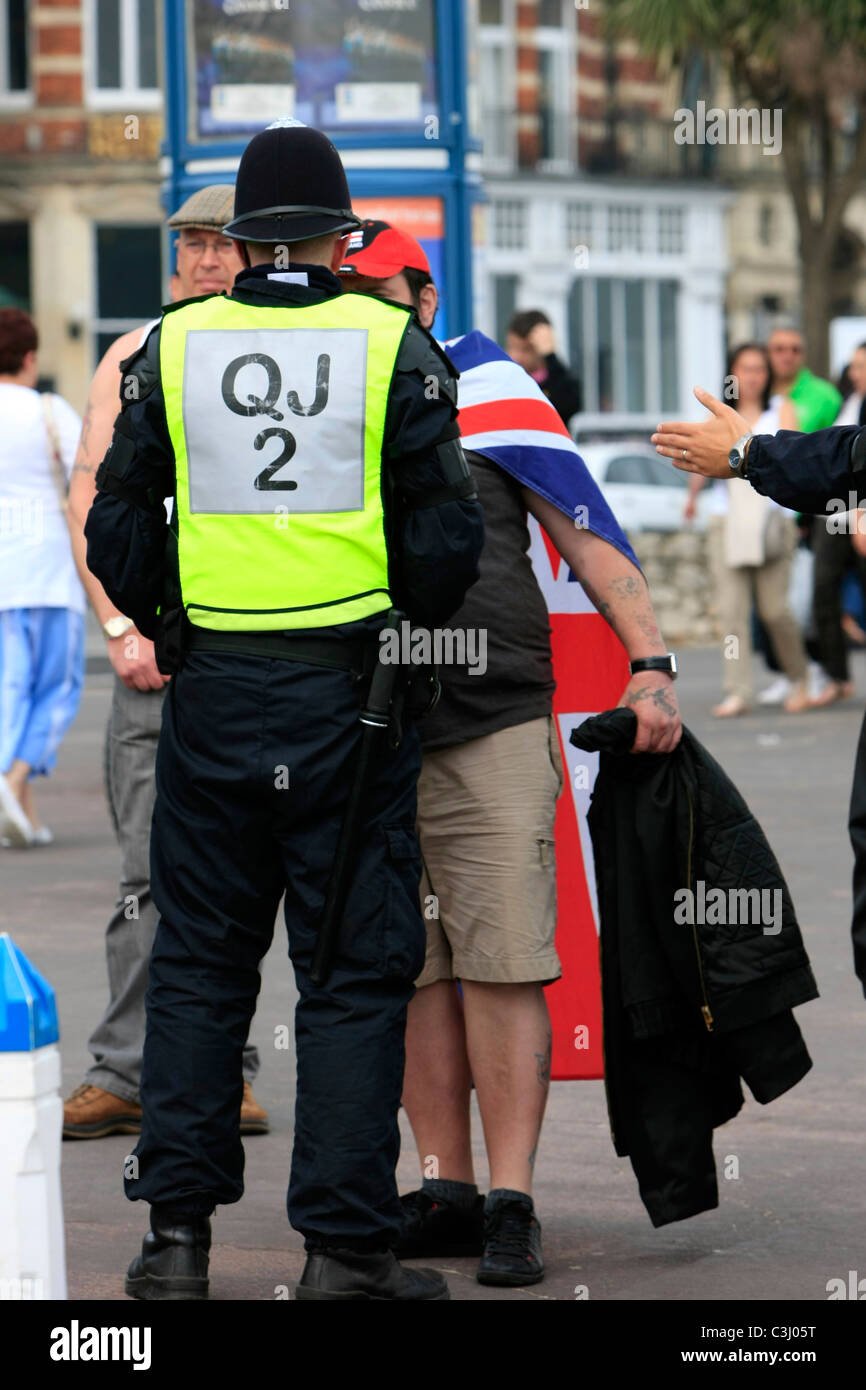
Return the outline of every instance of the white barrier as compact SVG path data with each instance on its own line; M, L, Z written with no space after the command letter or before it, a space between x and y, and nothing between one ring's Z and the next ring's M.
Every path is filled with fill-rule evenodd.
M62 1126L61 1074L54 992L5 932L0 937L0 1299L62 1300L67 1297L60 1169Z

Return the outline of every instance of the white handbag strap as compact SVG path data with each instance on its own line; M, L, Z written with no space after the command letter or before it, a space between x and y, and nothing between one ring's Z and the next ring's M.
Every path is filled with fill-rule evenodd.
M49 393L42 393L40 397L42 413L48 442L53 479L61 509L64 513L67 508L68 481L62 458L59 436Z

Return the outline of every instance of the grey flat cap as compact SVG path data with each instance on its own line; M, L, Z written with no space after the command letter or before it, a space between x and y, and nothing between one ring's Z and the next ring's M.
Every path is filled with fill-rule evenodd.
M187 198L181 206L168 220L168 226L176 229L186 227L202 227L220 231L233 216L234 204L234 185L211 185L198 190Z

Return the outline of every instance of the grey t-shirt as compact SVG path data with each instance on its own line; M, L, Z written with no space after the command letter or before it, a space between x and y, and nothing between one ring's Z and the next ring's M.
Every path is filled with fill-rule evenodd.
M520 485L493 461L469 451L468 460L484 511L485 541L480 563L480 578L469 591L464 605L448 622L449 629L474 631L476 637L466 641L467 665L440 665L442 696L434 712L420 720L418 727L424 749L447 747L550 714L554 689L548 612L527 552L530 541ZM472 674L472 666L481 667L487 641L485 674Z

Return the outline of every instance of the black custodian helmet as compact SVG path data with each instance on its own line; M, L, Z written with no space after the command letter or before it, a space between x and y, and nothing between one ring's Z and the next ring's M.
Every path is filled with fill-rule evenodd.
M252 138L240 159L235 188L234 219L223 228L224 235L245 241L271 243L300 241L360 227L360 220L352 211L347 178L338 151L324 133L294 120L278 121Z

